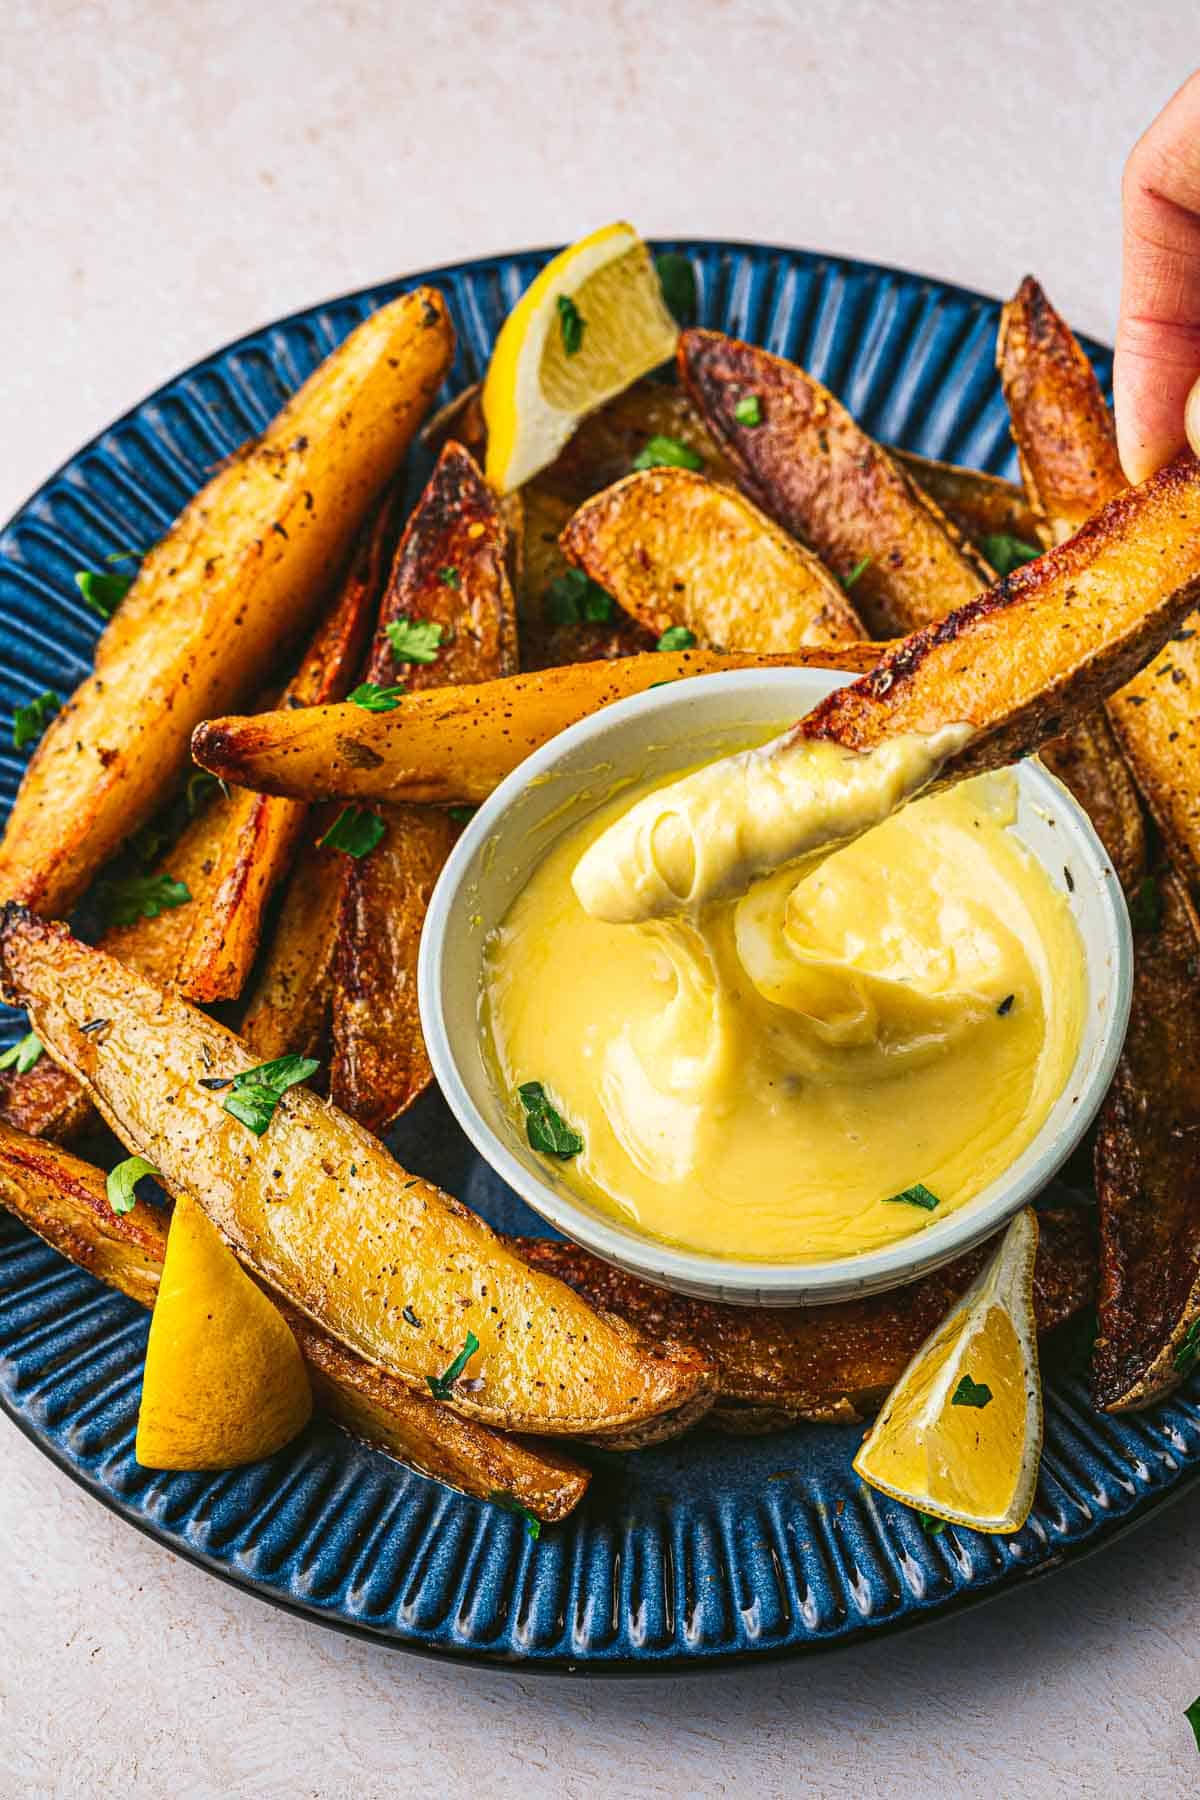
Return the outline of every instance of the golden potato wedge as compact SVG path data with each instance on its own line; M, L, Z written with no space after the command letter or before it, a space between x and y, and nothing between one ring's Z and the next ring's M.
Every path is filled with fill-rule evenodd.
M370 1129L382 1133L433 1080L419 1020L416 990L417 953L429 897L460 827L445 812L390 806L381 810L385 833L371 853L350 863L343 887L334 970L332 1006L333 1044L330 1091L334 1103ZM366 679L384 685L403 678L411 694L451 683L476 682L516 671L517 619L508 573L507 532L495 497L467 450L448 442L406 526L383 596ZM408 622L439 626L442 640L415 662L399 659L387 632Z
M683 332L677 353L681 381L739 474L742 487L778 524L812 549L840 580L856 572L852 600L875 636L911 629L962 607L988 584L989 569L931 499L883 448L867 436L828 390L795 365L758 348L705 329ZM735 409L750 396L758 399L761 417L758 424L739 423Z
M522 542L519 577L514 585L517 600L520 646L520 667L524 670L549 668L568 663L610 659L655 649L657 638L614 603L603 617L595 619L573 616L580 609L555 605L553 588L571 568L559 545L559 534L571 516L571 504L534 483L529 484L520 494Z
M288 1054L316 1056L325 1039L332 998L333 968L342 891L348 864L342 854L319 846L319 840L336 818L336 809L323 808L310 815L306 828L307 842L302 843L286 887L273 933L241 1025L241 1034L251 1053L264 1063Z
M0 1072L0 1121L27 1134L58 1143L69 1142L81 1133L94 1117L92 1105L85 1091L70 1072L59 1068L48 1055L43 1054L31 1069L21 1072L11 1069Z
M863 639L864 629L844 591L815 556L781 530L742 495L684 468L659 468L630 475L578 507L559 539L565 555L656 637L672 626L685 627L704 647L779 653L811 645Z
M418 694L394 713L370 715L348 706L213 720L196 729L193 756L200 765L257 791L386 803L478 804L527 756L563 729L601 707L662 682L729 669L762 666L816 666L860 672L873 667L886 647L874 644L841 644L796 651L782 657L708 651L658 652L552 668L482 684Z
M985 540L995 536L1013 537L1028 545L1038 543L1036 515L1022 487L997 476L891 447L890 454L963 535L986 555Z
M291 862L305 825L307 809L302 802L271 798L239 790L226 808L224 837L203 895L195 898L187 913L189 929L171 984L188 997L206 1003L240 996L258 950L267 903ZM374 619L397 526L396 499L385 497L363 532L332 609L320 624L279 704L292 709L342 700L354 679Z
M399 1167L371 1134L303 1086L284 1092L260 1136L224 1107L228 1089L213 1089L252 1066L246 1047L229 1029L54 924L10 902L0 923L0 965L5 995L26 1008L39 1037L86 1085L97 1107L130 1150L149 1158L170 1190L191 1192L253 1272L339 1342L423 1394L429 1386L462 1416L511 1430L625 1442L673 1434L708 1409L713 1375L705 1357L687 1347L650 1345L628 1326L597 1314L558 1282L529 1270L462 1204ZM109 1021L103 1033L80 1028L98 1016Z
M425 1474L481 1499L511 1498L545 1521L567 1516L587 1489L588 1472L551 1446L511 1438L457 1415L347 1351L286 1304L281 1310L298 1339L318 1406L344 1429ZM115 1214L107 1201L104 1172L69 1153L0 1126L0 1204L67 1258L146 1308L153 1306L165 1251L167 1215L142 1202L126 1214Z
M178 550L155 556L124 604L130 609L97 667L50 723L27 769L0 846L0 896L19 898L48 915L68 912L98 870L174 787L187 761L188 740L195 723L243 697L286 640L299 637L333 579L374 499L394 472L451 359L453 336L443 301L435 291L422 288L386 306L361 325L302 388L260 444L222 470L191 504L178 531Z

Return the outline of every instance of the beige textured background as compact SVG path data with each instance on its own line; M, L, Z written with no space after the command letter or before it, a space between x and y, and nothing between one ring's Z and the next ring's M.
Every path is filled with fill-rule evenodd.
M891 3L607 0L535 6L401 0L170 0L102 5L5 1L0 14L0 207L3 211L0 516L110 416L190 359L258 322L343 289L447 258L570 237L622 213L646 230L760 237L892 260L1001 293L1033 266L1077 325L1107 336L1115 309L1119 170L1125 147L1200 54L1194 0L1164 0L1147 18L1112 0ZM670 1683L551 1683L391 1657L291 1620L185 1566L89 1502L6 1423L0 1423L0 1796L468 1796L736 1794L862 1796L1176 1796L1196 1791L1200 1763L1181 1709L1200 1691L1200 1516L1189 1502L1091 1562L926 1632L822 1661Z

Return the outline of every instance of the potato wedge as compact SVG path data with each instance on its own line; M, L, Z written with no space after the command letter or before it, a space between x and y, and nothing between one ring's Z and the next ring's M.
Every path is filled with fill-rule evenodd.
M717 1369L718 1397L709 1421L734 1431L780 1429L796 1421L857 1421L877 1408L924 1340L978 1272L994 1244L982 1246L911 1285L862 1300L808 1308L754 1308L694 1299L665 1291L605 1263L570 1241L511 1239L511 1246L532 1266L559 1277L601 1310L626 1318L646 1334L694 1343L710 1357ZM1041 1213L1034 1294L1039 1332L1054 1330L1092 1300L1095 1286L1096 1250L1089 1223L1080 1211L1065 1209Z
M478 804L527 756L564 728L604 706L661 682L729 669L759 666L812 666L861 671L873 667L885 648L871 643L803 649L778 658L707 651L659 652L553 668L482 684L418 694L394 713L370 715L350 706L212 720L197 729L193 741L193 757L202 766L255 790L316 798L340 797L362 801Z
M293 1309L284 1305L283 1311L300 1344L318 1406L347 1431L425 1474L478 1498L510 1497L545 1521L567 1516L587 1489L588 1472L552 1447L514 1439L462 1418L350 1353ZM65 1151L0 1127L0 1204L70 1260L148 1309L153 1305L165 1250L167 1216L153 1206L138 1203L130 1213L116 1215L107 1201L104 1172Z
M330 1088L332 1101L369 1129L382 1133L433 1080L417 1009L417 953L429 896L458 834L459 825L443 811L390 807L381 809L386 834L369 855L352 862L343 884L332 997L333 1049ZM495 497L467 450L447 442L404 531L382 600L366 679L383 685L403 678L411 693L453 683L474 683L516 671L517 619L508 573L507 532ZM426 662L399 659L386 633L407 620L439 625L442 639Z
M1010 536L1030 545L1038 543L1036 515L1022 487L1001 477L918 455L892 446L889 453L959 531L986 556L985 539L997 535Z
M1045 767L1062 782L1086 810L1127 896L1134 892L1145 874L1147 849L1145 823L1135 787L1105 711L1099 708L1067 733L1042 745L1038 753Z
M857 570L852 600L875 636L905 631L964 606L988 584L989 568L936 505L885 450L866 435L829 391L793 363L716 332L690 329L681 335L677 359L681 380L710 430L739 472L741 485L772 519L814 551L840 580ZM747 394L758 397L762 417L757 425L739 423L734 410Z
M570 616L571 608L559 608L557 615L551 591L554 583L567 574L570 566L560 547L559 535L571 516L571 504L533 483L520 492L522 537L519 575L514 585L517 600L520 646L519 666L524 670L550 668L570 663L612 659L655 649L657 638L614 603L606 616L595 620Z
M260 443L220 472L191 504L179 528L178 548L150 559L144 589L127 597L129 612L93 672L50 723L28 767L0 845L0 895L19 898L46 914L65 914L120 844L148 818L186 766L189 735L197 722L244 696L285 640L299 636L334 577L374 499L392 475L449 364L454 339L441 295L423 288L392 302L363 323L309 380Z
M262 1280L348 1348L423 1394L475 1340L478 1347L447 1387L446 1404L465 1417L508 1429L626 1442L673 1434L708 1408L712 1377L708 1361L692 1349L650 1345L625 1324L603 1318L556 1281L530 1271L462 1204L399 1167L371 1134L303 1086L287 1090L260 1138L224 1108L223 1094L201 1084L231 1078L252 1065L244 1044L221 1024L21 906L9 904L0 923L0 967L6 996L26 1007L42 1042L86 1084L99 1110L130 1150L150 1158L168 1188L192 1192L246 1263ZM84 1033L80 1027L98 1016L110 1021L105 1032Z
M241 1034L250 1052L260 1061L270 1061L287 1054L318 1055L325 1038L332 998L333 968L342 892L348 864L343 854L320 847L319 841L336 817L336 809L324 808L308 818L306 834L289 878L263 964L241 1024Z
M12 1070L0 1071L0 1121L25 1133L57 1143L69 1142L80 1134L94 1117L92 1105L85 1091L70 1072L60 1068L45 1053L32 1068L22 1073Z
M1091 1372L1094 1403L1111 1412L1142 1407L1176 1386L1194 1357L1180 1351L1200 1319L1200 924L1184 887L1176 875L1163 871L1152 890L1157 921L1136 935L1133 1008L1121 1062L1103 1109L1094 1153L1101 1239L1101 1270L1098 1301L1100 1328Z
M864 629L845 593L817 557L778 528L744 496L687 469L665 468L633 474L585 502L572 516L559 538L564 554L656 637L674 625L689 629L702 646L779 654L810 645L863 639Z
M170 983L186 996L205 1003L239 997L255 960L269 898L289 867L304 828L307 812L304 803L237 791L226 810L224 837L205 891L188 909L189 932ZM363 532L332 609L322 621L280 700L280 706L293 709L342 700L355 677L374 618L397 528L397 504L386 497Z

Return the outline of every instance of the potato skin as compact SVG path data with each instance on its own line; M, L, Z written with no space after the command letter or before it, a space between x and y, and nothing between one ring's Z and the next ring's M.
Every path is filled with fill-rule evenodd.
M316 1055L324 1044L332 996L333 967L342 891L348 862L340 853L321 847L319 841L335 820L337 808L322 808L309 813L303 841L288 880L268 948L241 1024L241 1035L257 1060L266 1062L287 1054Z
M313 375L259 442L220 471L191 504L125 602L129 609L89 676L51 722L27 769L0 848L0 896L22 900L47 916L68 912L95 873L172 789L186 765L190 732L199 721L243 697L284 642L298 638L333 578L374 498L391 477L449 364L454 338L441 296L427 288L402 297L367 319Z
M890 453L920 489L976 548L983 552L983 540L992 535L1010 535L1030 545L1039 542L1036 515L1022 486L988 473L926 457L891 446Z

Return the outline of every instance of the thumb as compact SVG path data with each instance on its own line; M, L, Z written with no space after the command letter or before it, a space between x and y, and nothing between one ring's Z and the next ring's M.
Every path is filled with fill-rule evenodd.
M1145 479L1185 444L1185 413L1190 389L1200 372L1200 75L1199 71L1184 84L1133 149L1126 165L1123 186L1123 279L1114 368L1114 393L1119 450L1126 474L1132 483Z

